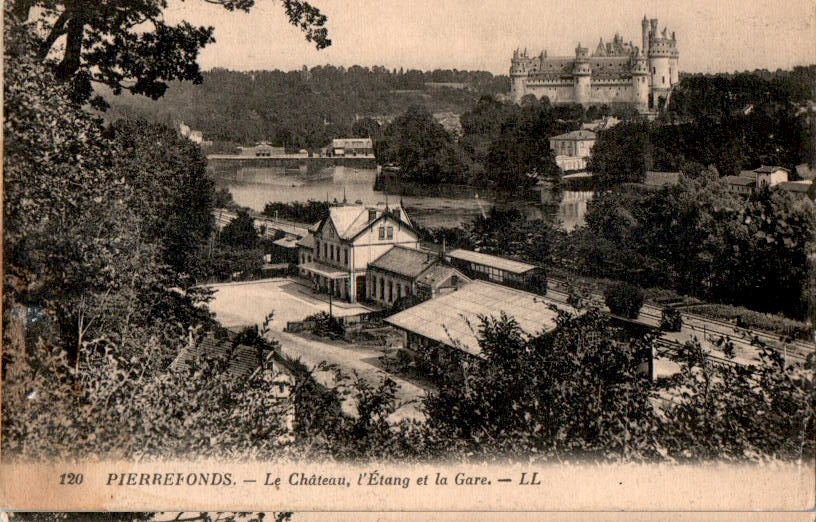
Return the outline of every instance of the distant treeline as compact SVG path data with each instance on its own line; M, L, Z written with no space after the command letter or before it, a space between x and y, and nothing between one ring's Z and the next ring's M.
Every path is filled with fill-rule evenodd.
M607 187L620 183L641 181L646 170L680 171L695 177L706 167L713 166L721 176L739 174L741 170L757 168L762 165L779 165L792 169L800 163L808 163L812 168L816 159L816 120L813 113L813 102L816 98L816 66L797 67L792 71L759 71L729 75L695 75L683 77L673 92L667 110L654 122L630 121L601 134L593 150L589 168L598 175L600 182Z
M171 83L164 96L156 101L131 95L105 96L111 106L107 115L113 120L137 115L170 124L182 121L194 129L203 131L204 138L215 142L252 143L263 140L295 149L314 149L327 145L332 137L369 135L372 130L370 116L396 116L412 103L419 103L432 112L452 112L460 114L471 108L482 94L495 95L509 91L509 78L482 71L440 70L424 71L355 66L348 68L327 65L299 71L263 71L243 72L215 69L204 73L204 82L199 85L177 82Z
M329 203L310 199L304 203L302 202L267 202L262 213L268 217L293 221L295 222L311 224L320 221L328 215L329 211Z

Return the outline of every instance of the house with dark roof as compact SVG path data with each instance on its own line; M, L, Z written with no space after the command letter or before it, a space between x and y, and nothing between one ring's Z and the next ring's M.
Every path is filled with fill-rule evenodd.
M261 379L271 396L278 398L286 398L295 382L293 370L274 351L246 345L237 342L237 335L233 332L222 330L218 332L209 332L197 340L191 333L189 341L178 353L169 366L170 372L183 373L206 363L222 365L227 376L234 381L248 381L268 372Z
M207 332L197 340L191 331L188 343L181 349L169 366L168 371L176 374L187 375L206 364L222 373L232 383L260 391L281 409L276 413L284 429L279 438L281 442L294 440L295 407L290 395L296 382L294 369L289 361L284 360L275 350L257 346L250 346L240 343L237 334L228 330L220 329L214 332Z
M739 176L725 176L721 178L721 181L726 184L726 186L730 192L740 195L750 195L755 190L756 184L756 179L745 175L741 175Z
M390 307L394 302L403 297L417 296L421 299L430 299L440 294L456 289L471 280L453 267L443 265L441 258L433 252L400 246L395 246L368 265L368 281L366 298L383 306Z
M321 221L313 235L314 244L310 261L306 246L301 251L299 271L311 280L315 290L327 293L352 303L371 294L367 275L368 265L396 246L418 249L418 235L404 210L399 204L393 205L383 204L372 206L344 204L330 207L328 216Z

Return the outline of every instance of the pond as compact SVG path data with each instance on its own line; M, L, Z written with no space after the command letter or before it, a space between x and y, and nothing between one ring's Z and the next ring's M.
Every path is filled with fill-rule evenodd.
M359 201L366 205L401 200L412 220L425 227L455 227L472 220L483 211L487 213L494 203L490 198L472 188L465 187L447 188L427 188L402 196L397 193L388 193L374 189L376 174L375 169L359 169L340 166L335 166L312 171L305 169L286 169L281 167L263 168L241 168L234 172L214 172L217 186L228 188L237 204L262 212L267 202L289 202L315 200L343 201L344 196L350 204ZM546 211L545 207L535 202L513 202L502 206L511 205L522 210L529 218L558 218L566 230L582 225L587 203L592 193L565 191L557 211Z

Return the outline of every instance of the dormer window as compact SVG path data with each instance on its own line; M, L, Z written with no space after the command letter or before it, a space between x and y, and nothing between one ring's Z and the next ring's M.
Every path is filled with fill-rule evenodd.
M377 216L376 214L377 214L376 210L372 209L369 209L368 214L368 218L369 222L371 222L375 220Z

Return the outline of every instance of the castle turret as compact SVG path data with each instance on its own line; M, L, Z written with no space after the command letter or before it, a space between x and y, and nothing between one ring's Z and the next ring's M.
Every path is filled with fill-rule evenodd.
M631 70L632 78L632 83L635 95L634 101L636 109L642 113L647 112L649 108L649 93L650 89L649 82L649 72L646 58L639 49L635 48Z
M664 101L668 97L668 93L677 82L679 77L678 69L679 53L676 46L676 39L668 37L666 28L660 35L657 30L658 19L650 19L650 33L648 57L648 65L650 69L650 76L651 92L653 99L653 105L656 109L661 103L661 97Z
M516 48L511 61L510 75L511 81L511 96L514 102L519 103L526 93L526 86L529 68L529 59L526 55L526 50L522 54Z
M575 102L585 105L590 102L591 90L591 68L589 62L589 51L579 43L575 50L576 56L572 71L574 79L574 98Z
M648 56L649 44L649 22L645 14L641 22L642 26L642 42L641 53L644 57Z
M600 38L590 51L579 43L575 50L575 59L561 57L549 58L546 50L532 57L528 56L526 49L516 49L512 56L510 71L511 89L509 97L517 103L528 94L538 97L547 96L553 104L579 103L586 107L591 104L614 103L624 103L643 112L649 112L659 108L669 97L670 92L679 80L679 54L675 33L665 29L659 32L658 18L649 18L644 15L641 21L642 39L638 48L631 40L625 42L619 31L610 38Z

